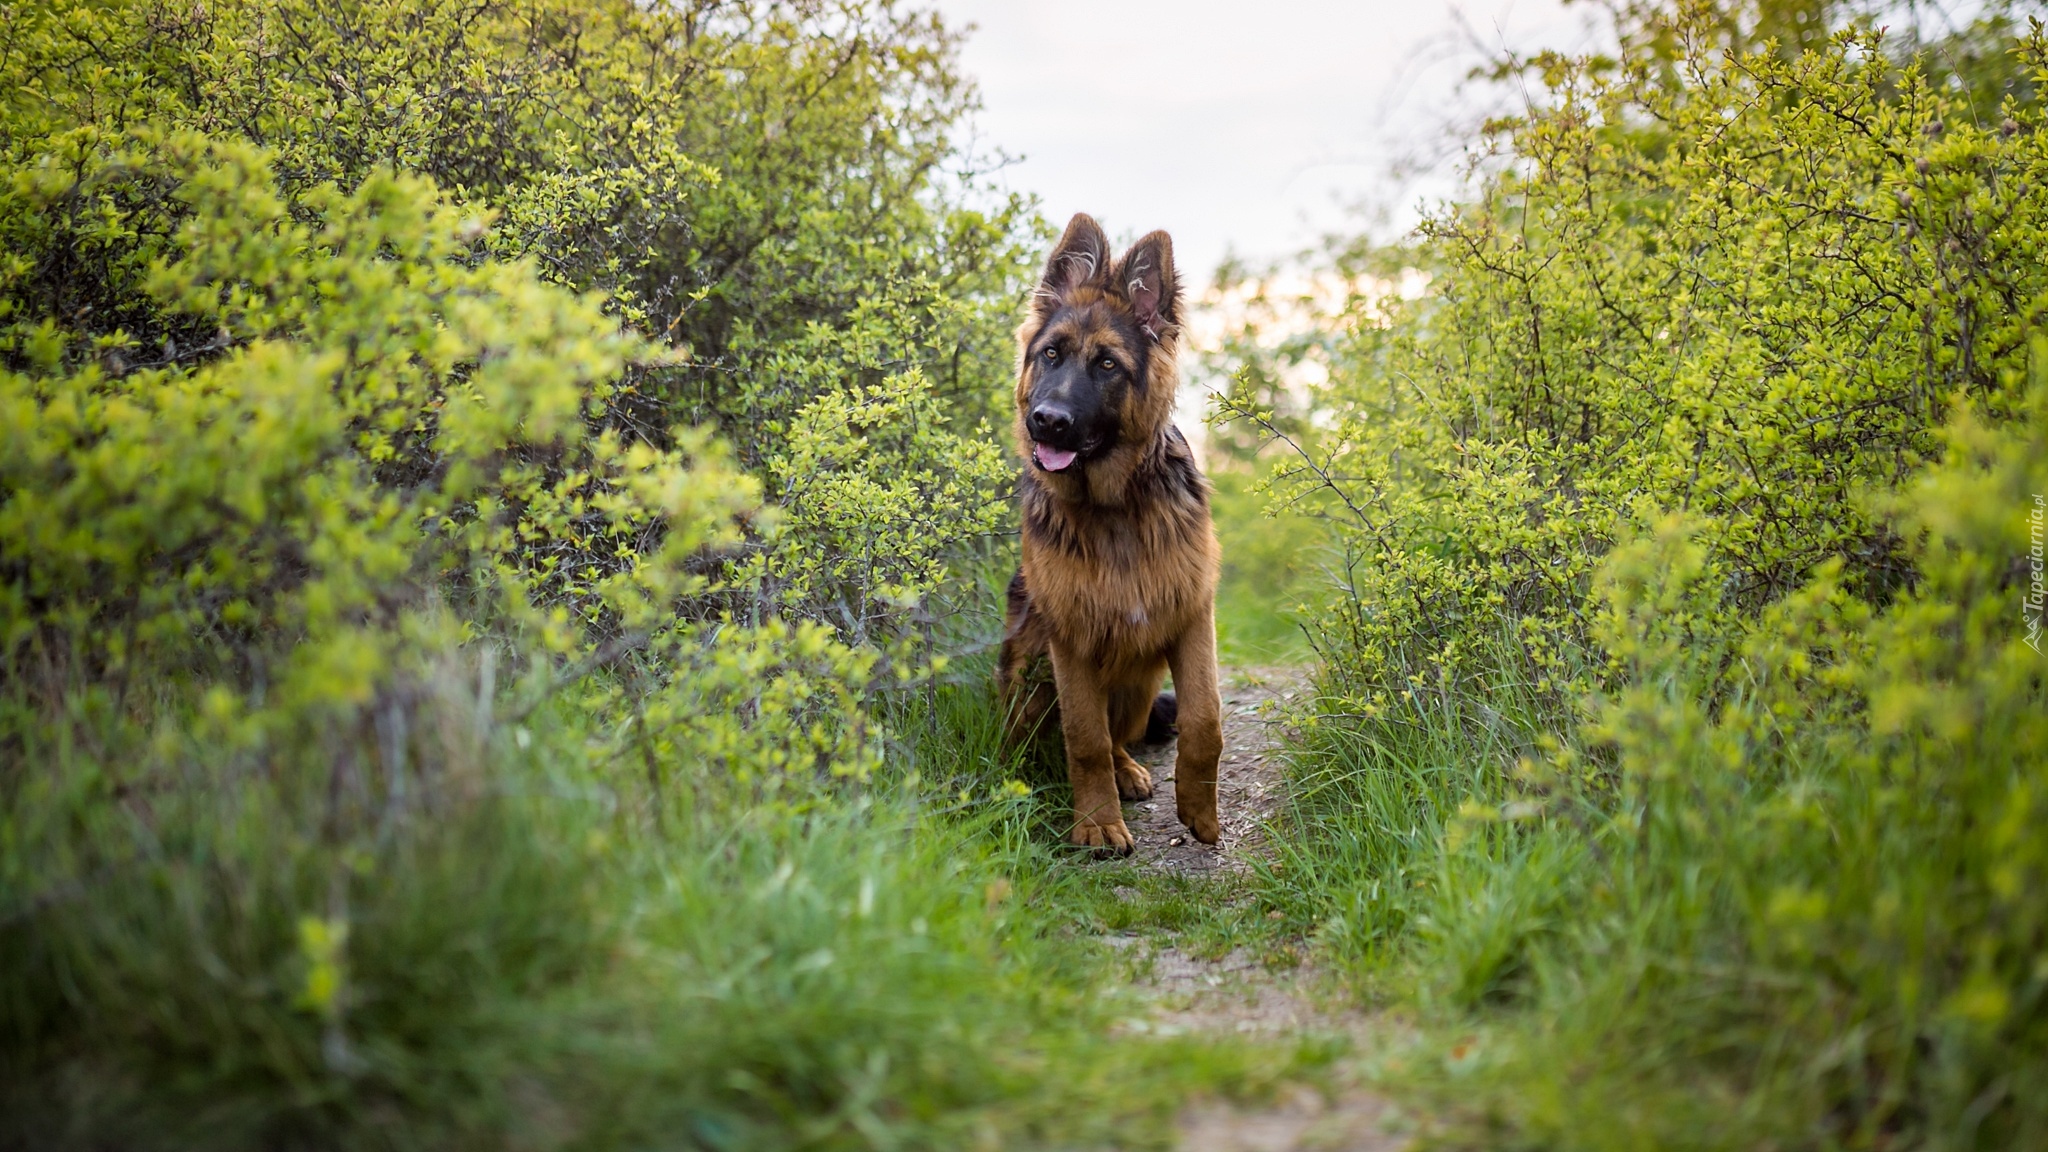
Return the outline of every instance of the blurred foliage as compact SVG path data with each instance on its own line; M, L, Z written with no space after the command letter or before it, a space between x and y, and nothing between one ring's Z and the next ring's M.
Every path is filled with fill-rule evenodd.
M1210 469L1212 488L1211 511L1224 552L1215 612L1219 658L1228 665L1303 664L1314 656L1303 624L1312 618L1327 578L1322 566L1329 550L1321 521L1270 507L1257 471L1224 465Z

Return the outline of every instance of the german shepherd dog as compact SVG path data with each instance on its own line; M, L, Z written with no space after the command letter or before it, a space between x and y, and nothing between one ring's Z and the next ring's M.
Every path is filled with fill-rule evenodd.
M1026 467L1020 482L1022 565L1010 584L999 680L1014 739L1026 737L1056 708L1074 800L1072 843L1122 855L1135 848L1118 801L1149 798L1153 780L1124 748L1153 726L1177 719L1179 740L1174 780L1178 819L1204 844L1218 841L1217 772L1222 740L1213 618L1220 556L1209 508L1210 489L1181 433L1168 421L1178 382L1177 357L1182 306L1169 235L1155 230L1112 263L1106 236L1094 219L1075 215L1054 248L1020 329L1015 434ZM1049 657L1052 685L1033 671ZM1158 694L1170 669L1177 694Z

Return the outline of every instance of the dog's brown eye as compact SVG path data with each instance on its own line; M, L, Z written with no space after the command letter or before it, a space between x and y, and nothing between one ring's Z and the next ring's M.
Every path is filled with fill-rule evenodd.
M1114 371L1118 365L1113 359L1105 357L1099 364L1100 368L1105 371Z
M1059 352L1057 348L1048 346L1043 353L1043 358L1049 363L1057 363L1059 359Z

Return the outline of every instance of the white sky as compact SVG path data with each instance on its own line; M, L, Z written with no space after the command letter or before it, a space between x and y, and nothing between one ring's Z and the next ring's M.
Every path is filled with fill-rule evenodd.
M930 0L956 25L977 24L964 49L964 67L979 83L986 108L977 118L978 145L1024 157L997 177L1011 189L1036 193L1056 227L1075 211L1089 211L1120 242L1162 226L1172 233L1184 283L1198 295L1227 251L1255 259L1287 255L1334 227L1355 232L1340 205L1363 200L1390 214L1375 231L1401 231L1414 223L1417 200L1449 190L1443 176L1398 181L1391 175L1397 159L1445 140L1444 124L1455 114L1457 84L1487 45L1578 47L1587 41L1585 8L1566 10L1555 0L1416 0Z

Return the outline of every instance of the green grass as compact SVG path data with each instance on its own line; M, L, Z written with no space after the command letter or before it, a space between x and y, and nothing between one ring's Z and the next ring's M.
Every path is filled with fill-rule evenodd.
M1570 818L1534 823L1500 819L1505 802L1524 792L1517 765L1543 755L1545 734L1569 726L1552 701L1503 673L1482 693L1458 689L1392 695L1370 711L1332 697L1290 751L1290 799L1273 863L1259 870L1257 907L1279 913L1287 929L1309 935L1313 959L1341 977L1345 996L1376 1006L1404 1006L1417 1028L1414 1039L1375 1066L1375 1083L1425 1120L1439 1146L1481 1148L1759 1147L1793 1141L1785 1117L1811 1113L1782 1098L1783 1082L1745 1083L1726 1063L1699 1061L1698 1034L1673 1037L1688 1009L1657 999L1677 990L1660 966L1659 921L1670 924L1669 907L1648 907L1610 920L1612 881L1601 876L1598 843Z
M254 781L203 775L162 791L144 821L106 791L102 749L39 747L42 785L15 792L0 948L0 1145L56 1148L413 1147L971 1148L1164 1147L1176 1112L1191 1095L1255 1095L1328 1062L1323 1047L1124 1035L1126 960L1098 940L1110 931L1191 932L1230 915L1199 883L1145 876L1068 851L1057 836L1067 800L1055 783L1018 795L1002 786L1027 768L1003 751L985 666L885 709L894 737L888 765L872 783L759 805L705 768L673 771L652 785L638 763L597 763L587 710L571 699L490 738L479 774L463 781L422 772L411 816L343 838L327 835L329 772ZM340 949L325 955L307 925L346 926ZM314 992L326 956L335 991L324 1001Z
M1845 628L1827 577L1762 614L1749 633L1720 645L1683 626L1686 598L1717 586L1683 559L1690 539L1677 530L1618 551L1608 572L1645 607L1600 635L1606 650L1628 653L1605 683L1561 704L1516 673L1512 648L1493 647L1484 685L1423 676L1327 675L1319 715L1294 749L1288 817L1258 899L1306 932L1362 999L1405 1002L1418 1014L1420 1042L1381 1066L1382 1083L1431 1120L1440 1145L1488 1149L2033 1148L2048 1146L2048 1102L2032 1089L2048 1066L2048 968L2040 964L2045 905L2017 877L2042 874L2039 844L2018 831L2037 809L2047 728L2039 659L2008 625L2019 595L2003 578L2012 522L1993 513L1973 522L1935 521L1921 589ZM1909 493L1915 509L1980 508L2036 488L2041 424L2029 435L1984 436L1977 456L1948 461Z
M1526 890L1504 891L1489 886L1495 852L1521 853L1524 840L1498 825L1464 819L1463 813L1494 810L1510 791L1515 766L1563 721L1554 702L1514 675L1500 675L1482 693L1421 687L1355 700L1327 689L1287 753L1289 794L1272 863L1260 869L1259 907L1277 913L1292 930L1313 934L1321 956L1352 977L1360 989L1472 1004L1500 996L1521 969L1521 950L1549 899L1551 878L1530 872ZM1475 872L1469 862L1482 858L1489 864ZM1519 862L1504 871L1523 877Z

